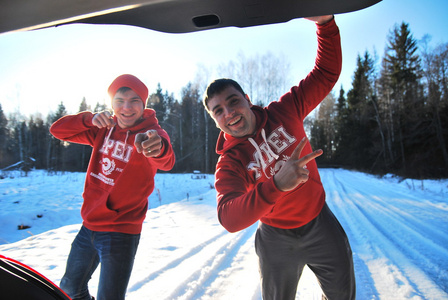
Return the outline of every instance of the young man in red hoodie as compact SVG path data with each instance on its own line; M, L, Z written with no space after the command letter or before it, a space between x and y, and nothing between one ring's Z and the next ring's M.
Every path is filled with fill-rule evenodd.
M302 81L279 99L265 108L253 105L238 83L230 79L218 79L209 85L204 97L204 104L210 115L221 130L216 149L220 155L215 172L215 186L217 191L218 215L221 224L230 232L242 230L260 220L255 242L259 263L263 299L275 299L280 300L295 299L298 282L305 264L316 274L326 299L344 300L355 299L355 280L351 250L346 234L326 204L325 194L314 158L322 154L321 150L313 151L307 140L303 124L304 119L326 96L337 82L341 69L342 60L339 30L332 16L308 18L317 24L318 49L315 67Z
M174 166L175 158L168 134L159 126L154 109L145 109L148 96L148 88L134 75L125 74L116 78L107 90L112 100L113 116L107 111L96 113L86 112L62 117L51 126L50 131L57 139L93 146L93 150L87 172L83 196L84 200L81 212L83 224L72 245L67 264L66 271L61 281L61 288L73 299L91 299L87 283L100 262L101 266L97 300L124 299L140 237L142 226L148 207L148 197L154 189L154 177L158 169L168 171Z

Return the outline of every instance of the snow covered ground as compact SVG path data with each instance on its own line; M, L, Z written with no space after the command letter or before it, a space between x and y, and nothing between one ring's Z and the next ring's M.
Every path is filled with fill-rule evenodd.
M436 181L401 180L392 176L381 178L361 173L338 169L321 169L321 176L325 186L329 205L338 218L348 234L353 251L357 284L357 299L448 299L448 180ZM203 179L192 179L190 174L157 174L156 179L156 189L149 199L150 205L144 225L141 240L127 294L127 299L216 299L220 300L261 299L258 279L257 260L253 243L257 224L241 232L230 234L221 227L216 216L215 193L212 174ZM81 222L79 211L81 207L84 173L70 173L50 175L42 171L34 171L24 178L12 173L0 181L0 254L20 261L30 266L58 284L63 273L71 242L79 229ZM320 299L321 292L313 273L306 269L299 284L297 299ZM99 275L97 271L90 282L91 294L96 295ZM18 226L29 227L18 231Z

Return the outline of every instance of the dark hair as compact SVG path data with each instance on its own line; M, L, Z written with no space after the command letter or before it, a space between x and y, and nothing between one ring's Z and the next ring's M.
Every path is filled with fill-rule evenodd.
M211 98L217 94L221 93L223 90L231 86L232 86L244 96L246 95L245 93L239 84L234 80L225 78L220 78L222 79L217 79L210 83L207 88L204 94L203 100L203 104L207 110L209 110L208 106L208 102Z

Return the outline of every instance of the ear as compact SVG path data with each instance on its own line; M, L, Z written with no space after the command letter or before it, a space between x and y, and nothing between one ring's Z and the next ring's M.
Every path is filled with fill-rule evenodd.
M254 106L253 105L251 102L251 101L248 95L246 93L245 96L246 99L249 103L250 107Z

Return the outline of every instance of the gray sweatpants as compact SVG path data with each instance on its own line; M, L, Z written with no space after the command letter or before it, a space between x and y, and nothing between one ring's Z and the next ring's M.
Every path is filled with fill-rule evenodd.
M298 283L305 264L314 272L324 293L324 299L335 300L350 300L355 299L356 289L352 253L347 237L342 227L327 205L325 204L320 214L309 223L301 227L293 229L282 229L273 227L260 222L255 239L255 246L259 261L259 267L261 279L262 295L264 300L282 300L295 299Z

